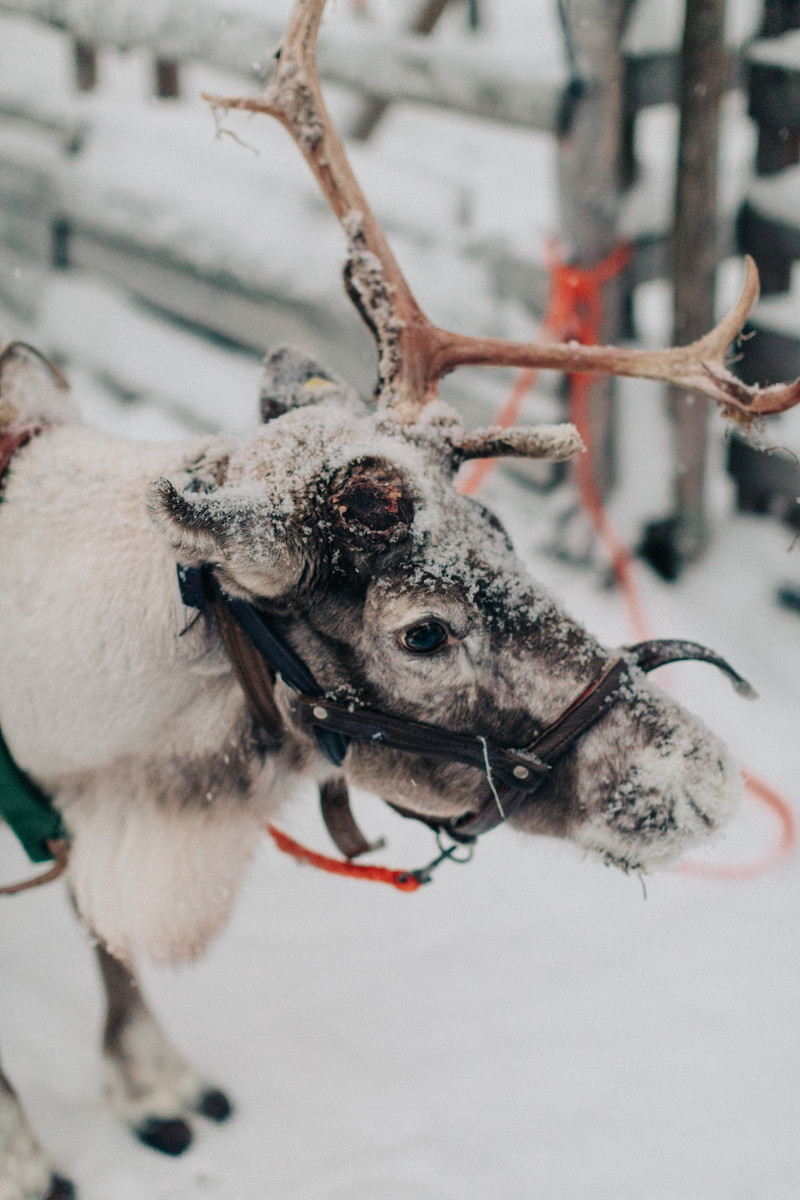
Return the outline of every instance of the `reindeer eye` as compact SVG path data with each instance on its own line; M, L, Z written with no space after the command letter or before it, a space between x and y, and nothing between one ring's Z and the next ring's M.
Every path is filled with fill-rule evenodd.
M405 649L417 654L428 654L437 650L447 641L449 636L448 631L444 625L437 621L427 621L414 626L404 632L402 636L402 644Z

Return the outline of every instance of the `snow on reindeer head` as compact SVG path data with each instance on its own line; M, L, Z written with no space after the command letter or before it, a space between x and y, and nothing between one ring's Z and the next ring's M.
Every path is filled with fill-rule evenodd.
M800 384L748 389L725 368L724 353L740 331L758 294L758 276L750 260L741 300L716 329L691 346L657 353L575 345L528 345L453 334L430 323L413 296L354 176L322 98L316 66L316 40L325 0L297 0L266 91L252 99L207 97L215 108L268 112L290 131L348 237L345 286L376 340L378 358L377 404L370 409L317 365L284 352L269 364L262 431L189 484L209 491L181 491L162 480L150 496L153 518L182 563L212 563L224 588L273 614L328 696L511 747L525 746L601 672L611 656L555 605L521 568L497 519L452 488L453 471L464 458L505 455L571 456L581 444L573 428L468 432L435 402L438 380L466 363L605 372L659 379L707 394L743 423L798 403ZM570 747L536 795L512 817L518 828L570 838L627 868L669 861L697 836L716 828L731 810L740 791L739 775L723 746L694 718L651 685L633 663L625 693ZM343 766L348 777L414 813L440 818L473 810L488 781L479 768L354 741ZM290 704L283 715L300 742L308 734L294 726Z
M225 591L254 602L274 619L330 698L513 747L527 747L604 669L613 656L559 608L519 563L500 522L479 503L455 491L452 477L465 455L491 450L491 435L466 434L451 412L437 402L412 426L362 402L354 392L310 360L281 350L267 362L260 431L224 456L193 464L184 492L163 480L151 487L150 514L182 564L210 563ZM695 839L720 826L740 793L739 773L720 741L656 687L634 665L625 693L561 760L541 788L512 816L512 825L529 832L567 838L623 867L639 869L673 860ZM343 764L348 779L417 814L451 820L479 808L487 792L486 774L478 768L355 741ZM576 449L575 432L558 427L526 433L527 442L560 457ZM314 744L297 720L288 695L278 690L284 721L308 756Z

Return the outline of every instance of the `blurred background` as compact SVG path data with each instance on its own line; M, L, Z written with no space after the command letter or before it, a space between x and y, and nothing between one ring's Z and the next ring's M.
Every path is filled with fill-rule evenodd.
M423 306L437 323L463 332L533 338L548 307L547 240L556 237L565 260L591 268L622 241L635 247L629 264L604 290L603 341L638 338L655 345L698 337L737 294L742 251L757 257L763 291L738 368L745 381L773 382L800 374L800 315L792 293L793 262L800 251L800 6L793 0L707 0L690 6L688 24L680 0L338 0L327 17L319 59L331 110L345 135L357 173ZM93 419L141 436L172 436L187 429L244 428L251 419L256 364L263 349L288 340L307 346L366 392L372 386L373 349L340 287L341 236L289 138L263 118L212 117L199 91L238 94L263 82L288 10L288 0L103 0L4 0L0 8L0 322L7 335L31 336L69 370ZM659 464L661 492L640 529L645 556L664 577L674 577L707 546L713 520L708 493L709 456L726 456L741 510L766 512L797 526L798 469L792 454L763 454L760 445L800 448L794 415L771 423L763 441L734 439L720 451L723 423L715 421L708 450L706 403L673 395ZM594 470L605 494L620 476L611 384L598 384L593 394ZM509 383L495 372L462 372L445 390L470 420L490 421ZM544 379L529 405L529 417L549 417L562 411L559 381ZM530 483L549 488L561 474L541 467L526 470Z
M794 1200L800 1183L796 923L800 879L789 826L798 800L800 633L800 415L770 418L745 436L702 400L633 380L591 388L592 488L639 561L637 595L655 635L697 637L728 657L763 696L751 709L702 666L676 668L675 691L783 795L783 817L749 796L725 839L702 855L708 876L661 875L646 884L581 859L568 847L497 833L467 871L454 869L414 899L316 875L261 849L234 924L206 961L177 975L149 972L150 987L179 1042L238 1098L241 1116L228 1129L202 1132L187 1158L170 1164L135 1144L101 1110L94 1076L99 1005L86 946L56 888L0 907L0 995L4 1058L40 1133L87 1200L263 1200L585 1200ZM552 309L553 258L589 271L623 244L633 251L602 291L594 331L601 340L659 346L697 338L736 300L746 251L760 266L763 289L735 368L746 382L776 382L800 376L800 2L787 0L646 0L331 0L319 44L324 91L357 174L422 307L437 324L463 332L532 340ZM269 118L210 112L199 93L248 94L266 78L290 0L0 0L0 340L29 339L64 367L88 421L127 436L167 440L220 427L241 434L255 424L260 355L285 341L305 349L368 394L374 382L374 348L340 286L344 239L290 137ZM607 644L635 640L599 525L565 467L514 464L492 477L484 490L538 576ZM514 383L508 372L462 370L442 390L470 424L491 424ZM431 858L426 838L362 795L358 821L391 840L382 860L406 867ZM570 410L569 387L546 372L526 391L523 421L561 419ZM289 830L325 850L310 791L283 821ZM27 865L7 833L0 840L2 879L23 876Z

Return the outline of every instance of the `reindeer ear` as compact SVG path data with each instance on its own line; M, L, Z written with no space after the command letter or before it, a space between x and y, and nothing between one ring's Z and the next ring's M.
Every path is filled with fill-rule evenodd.
M348 465L334 480L328 499L328 506L335 529L349 542L358 548L383 547L395 544L408 536L414 513L414 505L404 477L388 460L377 458L363 458Z
M218 502L212 502L207 494L181 494L168 479L161 478L153 482L149 487L146 501L148 513L153 524L185 566L199 565L220 554L225 540L223 512Z
M350 387L315 361L290 347L281 347L268 356L264 361L261 380L260 403L262 421L267 422L291 409L317 403L334 395L346 395L355 398L356 394Z
M266 501L243 490L228 488L209 493L192 494L180 493L169 480L161 478L153 482L148 491L147 506L151 521L183 566L197 566L211 562L223 565L226 572L226 587L240 587L244 592L266 597L291 594L309 565L307 552L297 545L286 522L273 512Z

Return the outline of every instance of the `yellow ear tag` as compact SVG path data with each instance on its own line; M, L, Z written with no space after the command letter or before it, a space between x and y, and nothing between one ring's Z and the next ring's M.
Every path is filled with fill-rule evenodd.
M315 376L308 379L304 384L304 390L313 390L327 388L331 388L335 386L331 381L319 376Z

